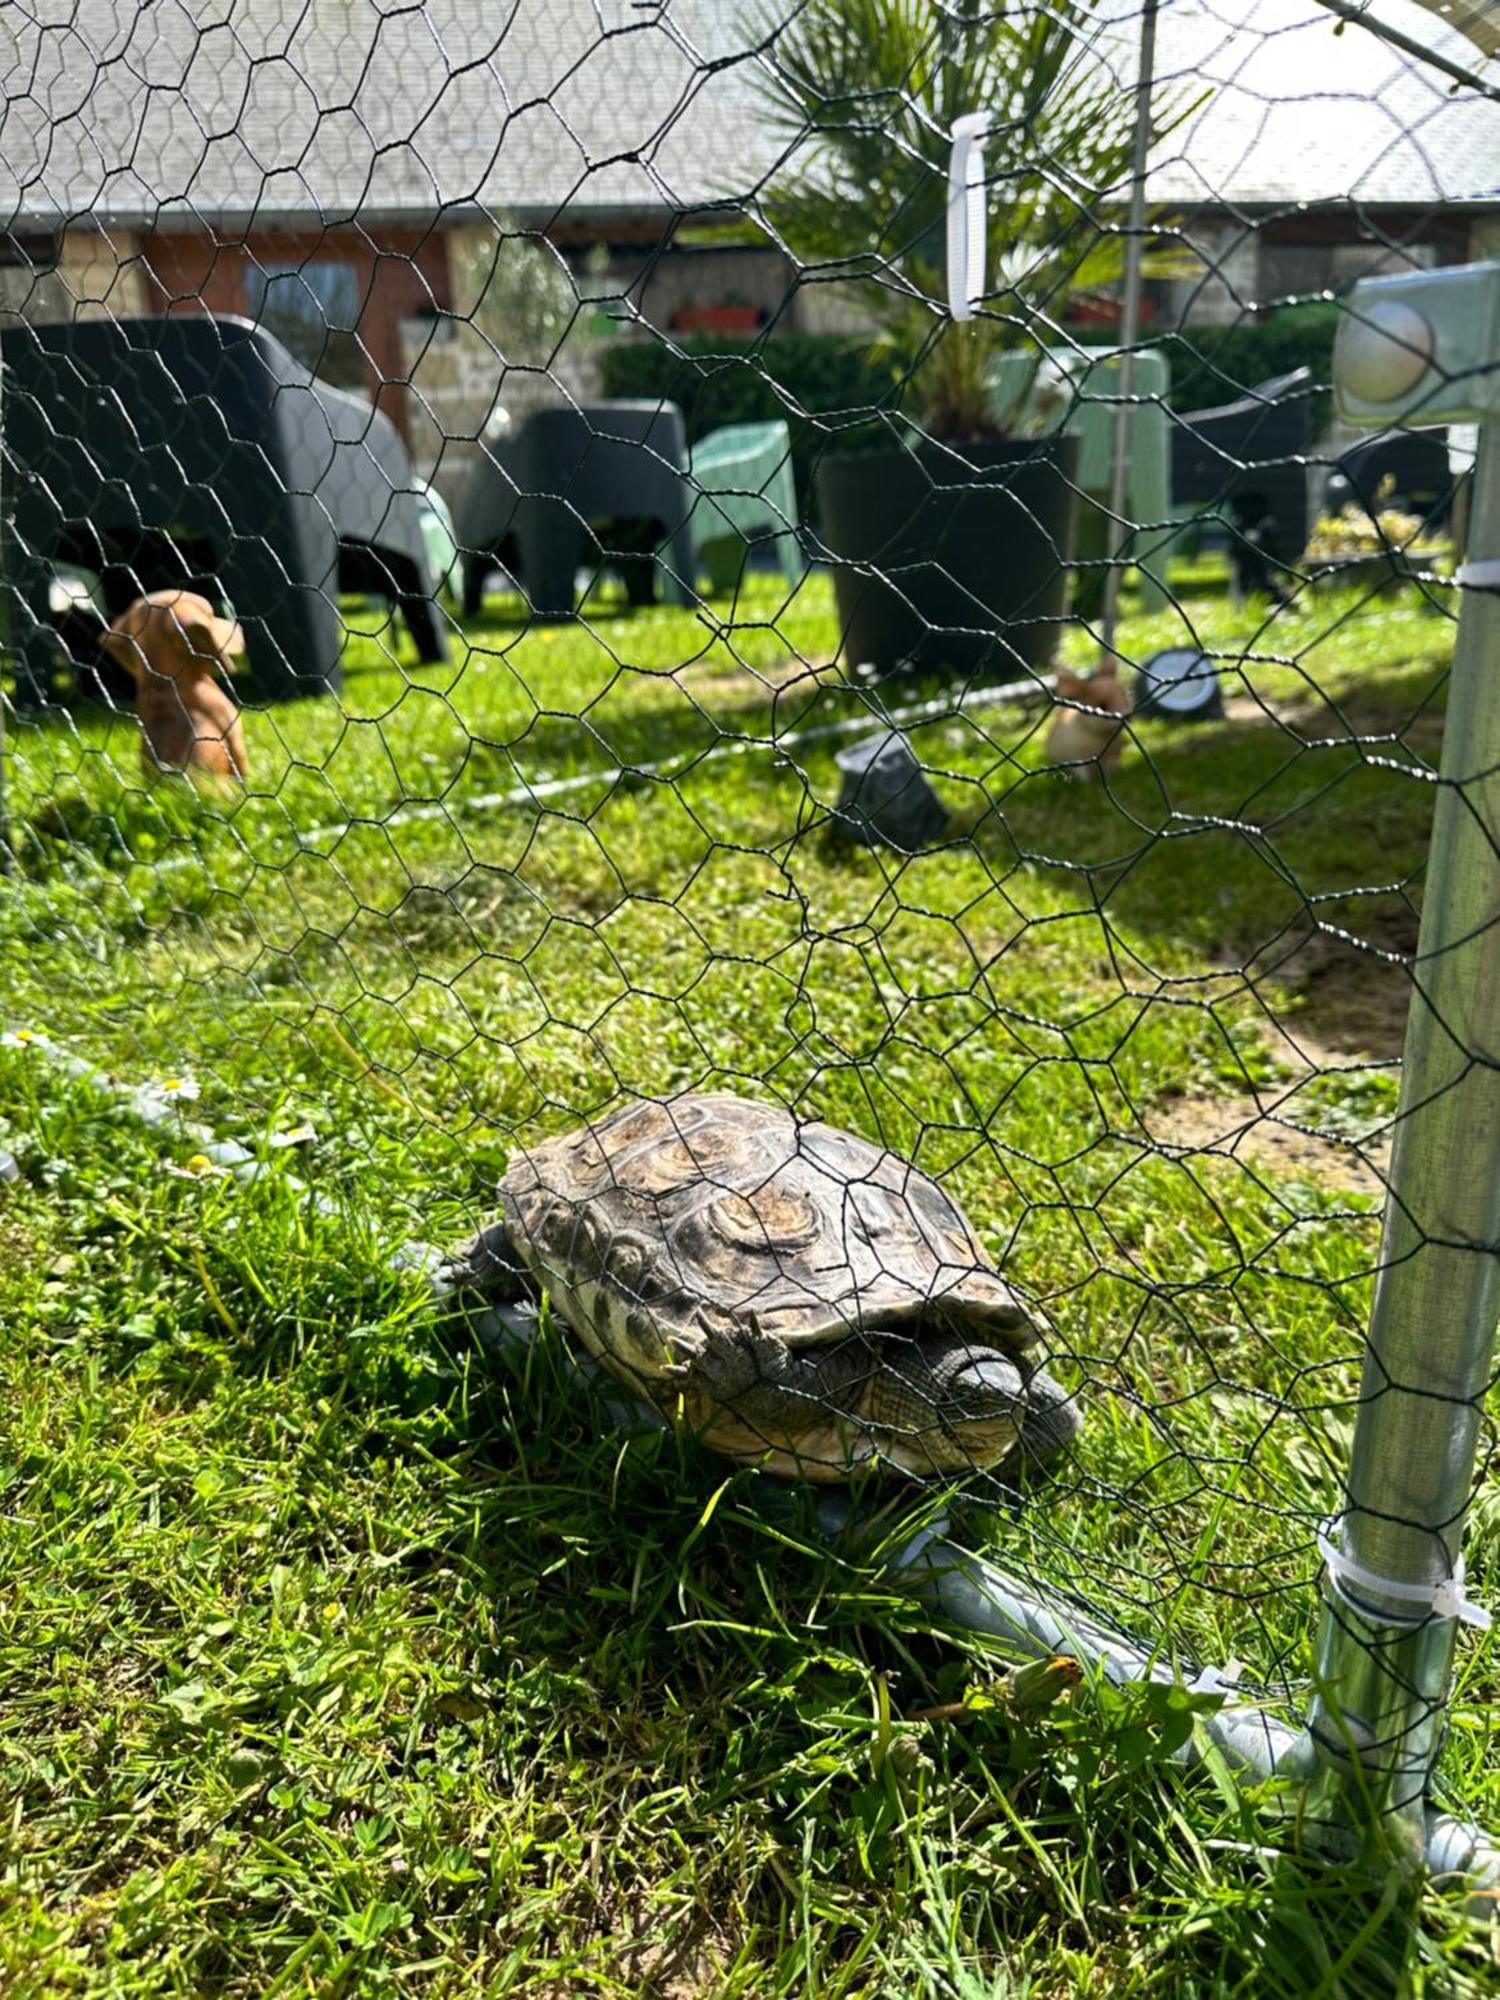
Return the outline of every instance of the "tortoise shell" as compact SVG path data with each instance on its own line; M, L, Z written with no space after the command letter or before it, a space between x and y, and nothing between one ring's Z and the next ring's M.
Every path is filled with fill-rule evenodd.
M505 1233L527 1273L600 1362L664 1409L683 1408L711 1445L794 1476L847 1477L851 1460L904 1455L872 1413L899 1390L910 1402L926 1345L941 1342L944 1360L1022 1356L1039 1336L1036 1324L990 1261L963 1211L932 1179L892 1152L825 1123L801 1123L783 1109L723 1093L688 1093L667 1101L641 1100L515 1157L500 1186ZM1015 1414L1008 1402L1005 1421L966 1436L947 1458L967 1465L1000 1456L1017 1441ZM914 1470L932 1470L938 1459L930 1440L906 1453ZM761 1380L746 1376L758 1356Z

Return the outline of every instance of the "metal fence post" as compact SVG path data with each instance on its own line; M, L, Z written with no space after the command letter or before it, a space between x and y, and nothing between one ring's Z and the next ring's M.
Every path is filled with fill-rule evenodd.
M1441 1741L1458 1621L1485 1622L1463 1595L1461 1548L1500 1304L1500 686L1500 440L1487 420L1500 391L1500 264L1366 283L1355 290L1334 363L1342 413L1356 422L1481 420L1469 544L1416 959L1380 1267L1365 1357L1345 1508L1330 1530L1313 1732L1326 1765L1325 1793L1369 1813L1419 1853L1424 1801Z
M9 484L4 474L5 432L5 388L3 363L0 363L0 667L13 668L12 634L13 624L11 593L4 585L9 536L9 526L5 514L5 496ZM0 876L11 873L14 866L14 854L11 840L6 779L7 765L6 704L3 688L0 688Z

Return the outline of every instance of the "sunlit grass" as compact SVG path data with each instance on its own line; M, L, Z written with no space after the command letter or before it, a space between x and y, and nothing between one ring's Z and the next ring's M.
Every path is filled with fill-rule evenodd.
M999 1670L981 1642L945 1632L759 1504L757 1488L669 1437L621 1440L547 1343L521 1378L475 1352L387 1261L404 1237L450 1242L482 1216L509 1148L637 1092L726 1083L878 1136L943 1177L1052 1324L1057 1368L1087 1394L1087 1432L1072 1464L1021 1504L970 1512L965 1530L1187 1661L1245 1659L1251 1680L1290 1701L1307 1674L1312 1525L1337 1496L1379 1219L1366 1163L1394 1101L1389 1052L1319 1014L1294 948L1319 923L1392 954L1416 920L1451 620L1417 601L1314 595L1273 620L1206 590L1121 630L1128 659L1193 634L1221 664L1229 720L1138 726L1107 786L1075 784L1045 764L1046 704L949 708L913 736L954 816L951 840L916 858L850 847L833 828L839 733L933 688L848 686L826 578L790 598L770 580L694 614L596 603L579 624L537 628L502 600L433 667L353 604L343 696L250 713L251 787L233 801L143 785L131 717L22 723L7 748L16 873L3 902L10 1016L133 1078L192 1073L196 1116L250 1144L305 1121L316 1134L251 1186L178 1174L199 1143L170 1125L151 1138L26 1048L0 1051L0 1137L22 1166L2 1213L12 1409L4 1718L20 1799L1 1964L40 1990L289 1991L875 1993L1054 1992L1313 1991L1369 1910L1252 1844L1265 1831L1213 1787L1165 1778L1166 1711L1092 1689L1040 1723L908 1721ZM1375 1926L1375 1961L1485 1990L1472 1948L1435 1903ZM1179 1139L1184 1100L1322 1135L1295 1160ZM1473 1767L1493 1672L1486 1649L1468 1665L1453 1765ZM283 1180L290 1170L330 1198L320 1217ZM1271 1025L1314 1036L1301 1065Z

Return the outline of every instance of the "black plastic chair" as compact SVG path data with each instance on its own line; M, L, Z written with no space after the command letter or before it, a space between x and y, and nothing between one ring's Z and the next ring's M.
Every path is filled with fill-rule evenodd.
M248 692L263 699L316 693L336 685L343 632L335 593L340 589L378 590L399 602L422 659L444 659L447 639L434 609L416 482L405 446L390 420L359 398L314 380L271 335L241 319L187 317L13 326L0 337L4 376L3 504L10 523L3 559L21 701L48 701L59 648L47 614L53 563L75 563L100 575L110 617L143 590L188 584L231 599L247 638Z
M464 567L464 610L471 615L480 608L486 577L498 562L513 576L539 619L566 619L575 609L575 577L580 568L612 567L622 574L632 604L651 603L658 571L664 600L685 606L694 600L695 550L689 519L693 500L684 420L674 403L648 401L614 401L537 411L514 439L483 446L454 511Z
M1172 502L1175 514L1219 513L1231 523L1249 519L1269 523L1279 559L1294 564L1305 549L1308 532L1307 473L1311 371L1304 367L1260 384L1234 402L1171 416Z
M1446 429L1385 432L1360 444L1342 456L1330 477L1324 507L1331 513L1351 503L1372 516L1385 507L1394 507L1419 517L1425 528L1438 529L1452 512L1456 482L1449 460ZM1388 497L1381 497L1380 489L1388 478L1395 482Z

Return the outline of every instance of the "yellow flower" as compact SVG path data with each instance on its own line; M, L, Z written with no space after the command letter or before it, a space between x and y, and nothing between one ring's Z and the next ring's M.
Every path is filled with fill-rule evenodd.
M186 1164L186 1170L192 1174L199 1175L214 1172L214 1163L206 1156L200 1152L190 1157Z

